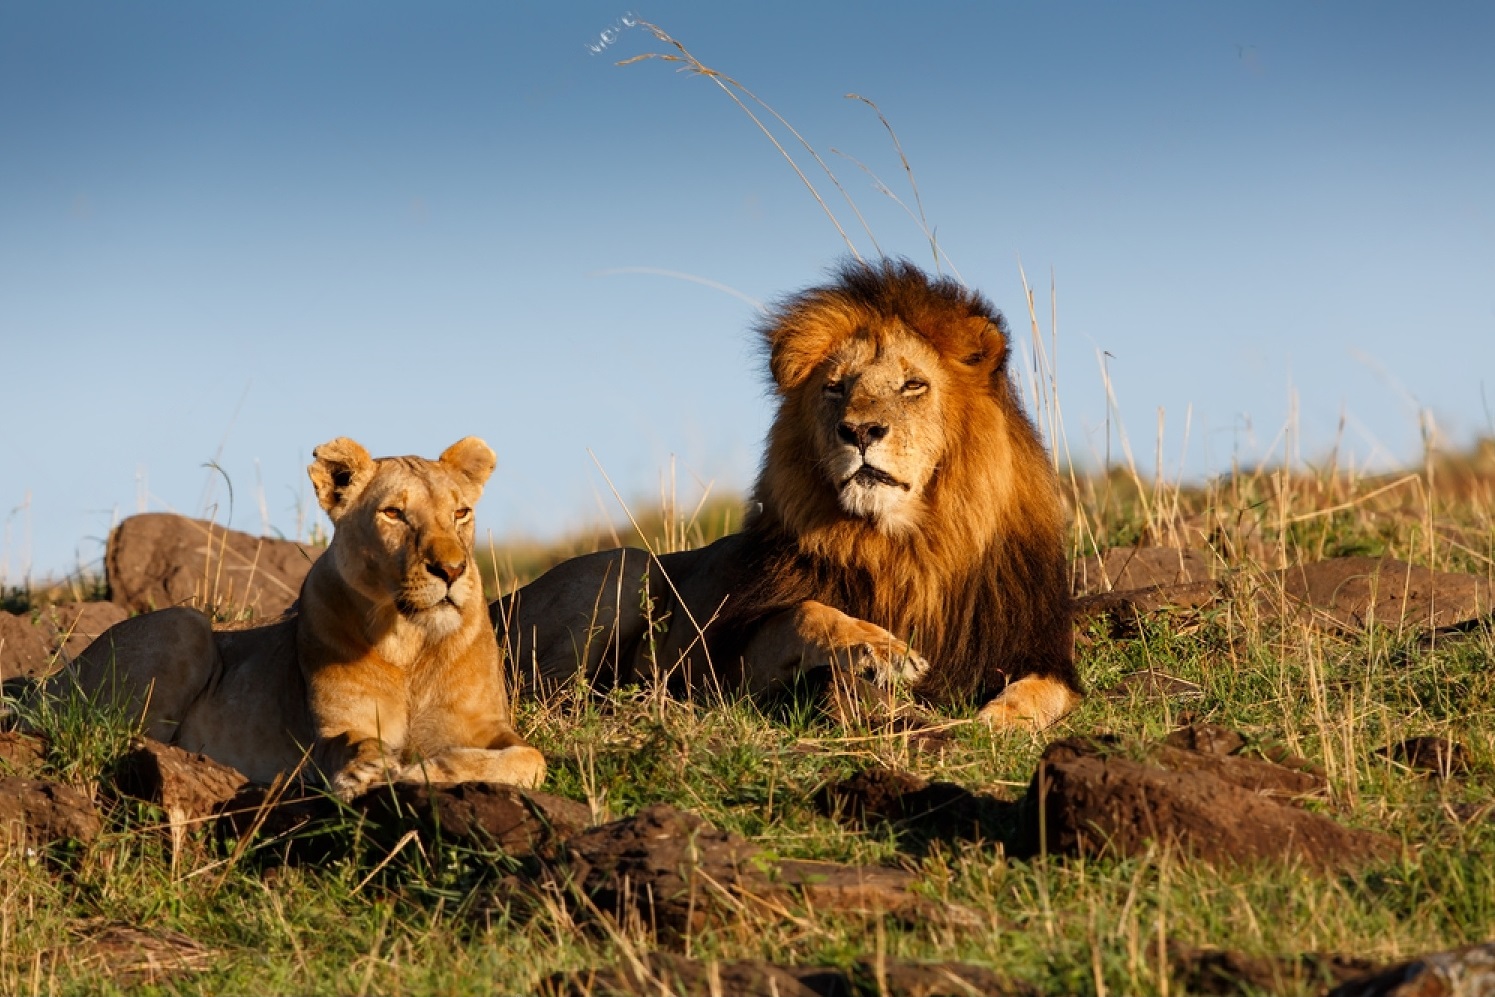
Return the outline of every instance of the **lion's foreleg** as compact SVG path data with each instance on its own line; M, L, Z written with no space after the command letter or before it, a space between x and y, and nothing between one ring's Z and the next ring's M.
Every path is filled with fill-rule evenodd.
M748 691L755 694L792 683L796 676L820 667L831 667L853 675L864 676L882 688L915 681L928 670L928 662L902 640L880 626L858 619L817 601L809 600L769 617L761 624L743 651L744 676Z

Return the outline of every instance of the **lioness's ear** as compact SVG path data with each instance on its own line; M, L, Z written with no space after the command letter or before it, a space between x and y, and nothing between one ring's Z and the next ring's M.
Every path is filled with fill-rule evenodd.
M350 438L341 437L316 447L313 452L314 461L307 469L321 506L335 523L372 476L376 465L365 448Z
M467 437L448 447L440 456L439 462L471 481L472 485L479 488L485 484L496 465L496 457L493 450L479 437Z

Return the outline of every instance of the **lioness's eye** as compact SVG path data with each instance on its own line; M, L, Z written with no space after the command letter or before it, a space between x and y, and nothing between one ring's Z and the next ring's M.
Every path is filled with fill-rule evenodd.
M467 520L471 515L471 509L467 507L462 507L456 510L455 515L456 521L461 522Z
M928 387L927 382L919 379L910 379L904 383L902 390L905 395L915 395L923 393Z
M403 511L398 507L391 506L380 509L380 515L386 519L392 521L400 521L403 517Z

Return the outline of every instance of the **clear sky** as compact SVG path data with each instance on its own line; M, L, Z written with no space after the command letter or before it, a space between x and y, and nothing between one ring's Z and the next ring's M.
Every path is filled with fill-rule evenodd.
M242 529L296 535L320 518L303 471L315 444L347 434L377 453L435 454L462 435L483 435L500 455L478 522L496 535L551 536L619 512L594 459L630 502L649 503L674 457L681 500L695 497L695 478L734 491L751 484L771 406L752 339L753 305L816 281L848 248L777 151L715 85L662 62L615 63L663 47L629 20L649 18L772 105L819 150L861 208L883 252L931 260L921 231L843 152L861 161L911 206L908 182L877 116L844 93L875 99L900 135L937 237L965 280L988 293L1028 338L1018 259L1035 285L1047 337L1051 277L1057 283L1060 398L1072 456L1093 464L1107 451L1102 355L1140 467L1150 474L1161 408L1169 475L1282 456L1279 430L1291 425L1303 458L1326 454L1344 417L1343 451L1366 463L1416 459L1423 411L1455 445L1495 428L1495 4L1350 2L969 3L403 2L0 2L0 568L8 585L98 562L110 523L141 508L207 515ZM875 250L821 172L799 157L864 255Z

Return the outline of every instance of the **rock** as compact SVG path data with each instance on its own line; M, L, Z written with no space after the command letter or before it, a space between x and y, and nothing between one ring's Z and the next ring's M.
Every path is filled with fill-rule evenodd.
M1194 550L1171 547L1126 547L1110 549L1076 559L1072 568L1073 587L1077 596L1147 589L1209 581L1213 559Z
M1464 745L1444 737L1428 736L1420 736L1407 739L1390 746L1377 749L1374 754L1415 770L1442 777L1467 773L1470 767L1470 753Z
M65 662L74 659L94 639L114 624L128 618L130 611L112 602L93 601L64 603L46 607L40 611L37 623L51 652L61 651Z
M330 857L342 847L337 836L315 832L346 826L349 810L363 816L359 832L386 849L395 847L412 828L423 833L429 843L438 834L443 840L477 850L501 850L513 858L541 857L547 859L559 854L564 841L591 822L591 812L585 805L549 794L497 784L467 783L444 786L386 785L375 787L347 804L294 784L284 787L248 786L218 808L224 833L240 839L254 835L289 839L283 850L286 861L317 862Z
M137 738L117 764L114 785L119 793L159 806L166 813L175 849L181 849L189 830L208 821L248 783L248 779L236 770L202 755L146 738Z
M1328 997L1495 997L1495 941L1424 956L1365 977L1345 983L1331 991Z
M1373 624L1397 630L1410 629L1420 631L1460 626L1495 612L1490 583L1474 575L1434 571L1390 558L1344 557L1309 563L1273 573L1277 584L1264 585L1256 596L1257 608L1265 615L1285 614L1326 629L1347 633L1360 633Z
M1213 724L1202 724L1190 723L1175 730L1165 737L1164 741L1166 745L1184 750L1216 755L1233 755L1246 746L1246 739L1238 732Z
M446 786L401 785L376 787L354 801L353 807L363 812L374 825L403 833L413 824L429 833L477 849L497 849L516 859L537 854L548 857L558 853L558 845L592 823L590 810L586 805L546 793L523 790L501 784L465 783Z
M823 787L816 793L816 803L823 814L863 823L883 821L896 825L904 837L945 840L998 840L1010 834L1017 809L1016 804L985 794L974 793L956 784L945 782L930 782L912 774L874 766L838 782Z
M31 778L39 774L45 762L47 743L38 736L17 731L0 732L0 774L21 776Z
M49 651L42 631L27 618L0 611L0 682L23 678L42 678L55 670L53 656Z
M779 966L759 960L708 962L655 951L642 963L625 962L614 968L556 975L541 985L541 994L553 997L653 997L660 994L721 997L986 997L1037 994L1033 988L1010 982L991 970L971 964L860 960L848 968L829 966Z
M1233 997L1250 994L1273 994L1293 991L1321 992L1322 987L1331 986L1361 976L1377 967L1367 960L1343 956L1310 954L1282 957L1252 956L1234 951L1206 948L1175 951L1171 958L1183 993L1205 997Z
M664 940L673 940L740 916L744 910L780 911L784 902L801 902L816 909L936 917L941 912L912 892L915 876L902 870L797 860L767 861L757 846L736 835L715 829L701 818L658 803L630 817L580 832L566 846L574 885L587 899L585 906L655 929Z
M73 970L86 969L104 973L115 983L123 987L159 984L174 978L208 969L217 954L191 938L176 932L162 930L148 931L121 924L107 924L97 928L83 938L51 954L54 959L66 962Z
M110 533L104 562L111 601L132 612L145 612L170 606L189 605L222 619L273 618L291 606L310 567L323 548L228 530L211 522L164 513L148 513L126 518Z
M1204 696L1204 689L1197 683L1153 669L1147 669L1125 675L1103 693L1105 698L1112 701L1159 701L1163 700L1188 701L1201 700Z
M1322 778L1259 759L1190 750L1165 744L1145 748L1143 761L1113 740L1072 738L1053 742L1044 752L1025 799L1026 839L1055 853L1089 855L1111 852L1123 855L1139 855L1154 841L1197 859L1218 864L1243 864L1266 861L1297 862L1317 871L1350 868L1396 856L1398 844L1386 835L1344 827L1330 818L1292 805L1300 799L1324 791Z
M78 791L59 783L14 776L0 777L0 849L11 847L44 847L64 840L90 841L99 834L102 824L92 802Z
M1135 636L1146 618L1166 611L1179 612L1195 612L1213 605L1225 596L1226 590L1220 581L1199 581L1157 586L1141 589L1098 593L1079 597L1074 602L1076 622L1082 626L1091 621L1109 619L1111 635L1119 638Z
M1171 519L1163 523L1144 527L1142 536L1145 543L1169 547L1181 547L1208 552L1227 563L1237 563L1247 558L1262 560L1269 551L1262 534L1261 523L1252 509L1231 510L1213 507L1205 511Z

